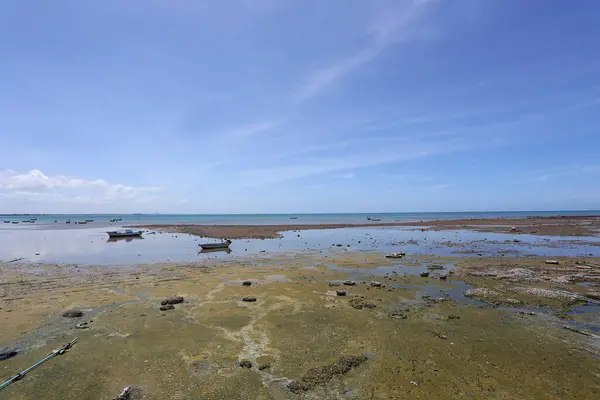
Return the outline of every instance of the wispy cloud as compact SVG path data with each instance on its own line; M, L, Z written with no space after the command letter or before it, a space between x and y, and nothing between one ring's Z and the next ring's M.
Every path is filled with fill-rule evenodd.
M557 167L542 173L536 176L534 180L545 182L557 178L567 176L583 174L596 173L600 173L600 166L593 165L585 166L579 166L569 166Z
M412 39L420 32L419 25L428 10L435 2L434 0L399 0L395 1L383 1L375 2L376 10L371 21L366 30L371 37L371 45L357 52L339 60L330 65L315 71L309 75L304 84L295 95L296 99L301 102L305 101L318 95L361 65L374 59L393 44Z
M460 151L478 146L486 146L489 142L481 141L476 143L458 138L439 140L401 142L387 141L374 145L365 139L360 147L354 147L335 156L335 146L331 145L328 157L314 157L309 156L275 165L262 168L241 170L236 173L236 178L242 180L246 186L255 186L303 178L311 176L334 174L344 174L344 171L361 169L367 167L398 162L452 152Z
M268 120L252 124L240 126L227 131L223 135L229 140L242 140L254 137L269 131L278 126L282 122L278 120Z
M356 174L347 172L348 173L343 173L335 174L331 175L332 178L339 179L352 179L356 176L354 175Z

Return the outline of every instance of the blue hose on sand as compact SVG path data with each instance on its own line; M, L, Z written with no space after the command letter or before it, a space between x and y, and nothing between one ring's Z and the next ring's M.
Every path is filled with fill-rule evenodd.
M63 346L59 349L53 351L47 356L35 364L14 376L0 385L0 390L1 390L8 386L8 385L21 379L28 373L42 364L58 355L62 355L75 344L78 340L77 336L76 338L71 341Z

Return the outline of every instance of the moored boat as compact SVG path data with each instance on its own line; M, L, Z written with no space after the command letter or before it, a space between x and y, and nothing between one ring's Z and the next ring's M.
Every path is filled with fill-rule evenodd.
M391 253L387 255L386 254L386 258L393 258L395 259L402 258L407 254L404 252L394 252L396 253Z
M109 238L116 238L135 237L139 237L142 235L143 231L134 231L130 229L125 229L127 230L117 231L108 231L107 233L109 236Z
M199 244L199 246L203 249L222 249L229 248L230 244L232 243L231 240L225 240L227 241L216 243L207 243Z

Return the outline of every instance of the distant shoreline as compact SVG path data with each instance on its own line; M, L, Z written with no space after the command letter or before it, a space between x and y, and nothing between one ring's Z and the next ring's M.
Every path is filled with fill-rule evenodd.
M589 216L563 216L512 218L490 218L397 222L350 224L305 224L249 225L169 224L129 225L129 227L150 229L169 232L184 233L203 237L241 239L263 239L280 237L282 232L289 231L352 228L407 227L415 227L424 230L470 230L482 232L489 232L551 236L600 236L600 215L591 215Z

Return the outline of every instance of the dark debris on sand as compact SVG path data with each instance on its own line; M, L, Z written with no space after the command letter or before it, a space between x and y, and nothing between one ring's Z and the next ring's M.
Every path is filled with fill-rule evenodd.
M19 350L14 348L0 348L0 360L5 360L11 358L15 356L19 353Z
M113 400L137 400L142 399L143 395L141 389L134 387L130 386L126 386L119 395L113 398Z
M68 318L78 318L83 316L84 314L81 310L75 309L71 309L73 310L68 310L62 313L62 316Z
M290 382L287 387L290 391L296 394L310 390L317 386L328 382L329 380L347 373L352 369L358 367L367 360L366 356L363 355L359 356L348 356L342 357L337 361L330 365L310 369L301 379Z
M184 299L183 297L179 296L171 296L162 301L161 300L161 305L167 305L178 304L183 303Z
M372 309L376 307L376 305L358 297L356 297L349 301L349 302L352 308L359 309L359 310L365 308Z

